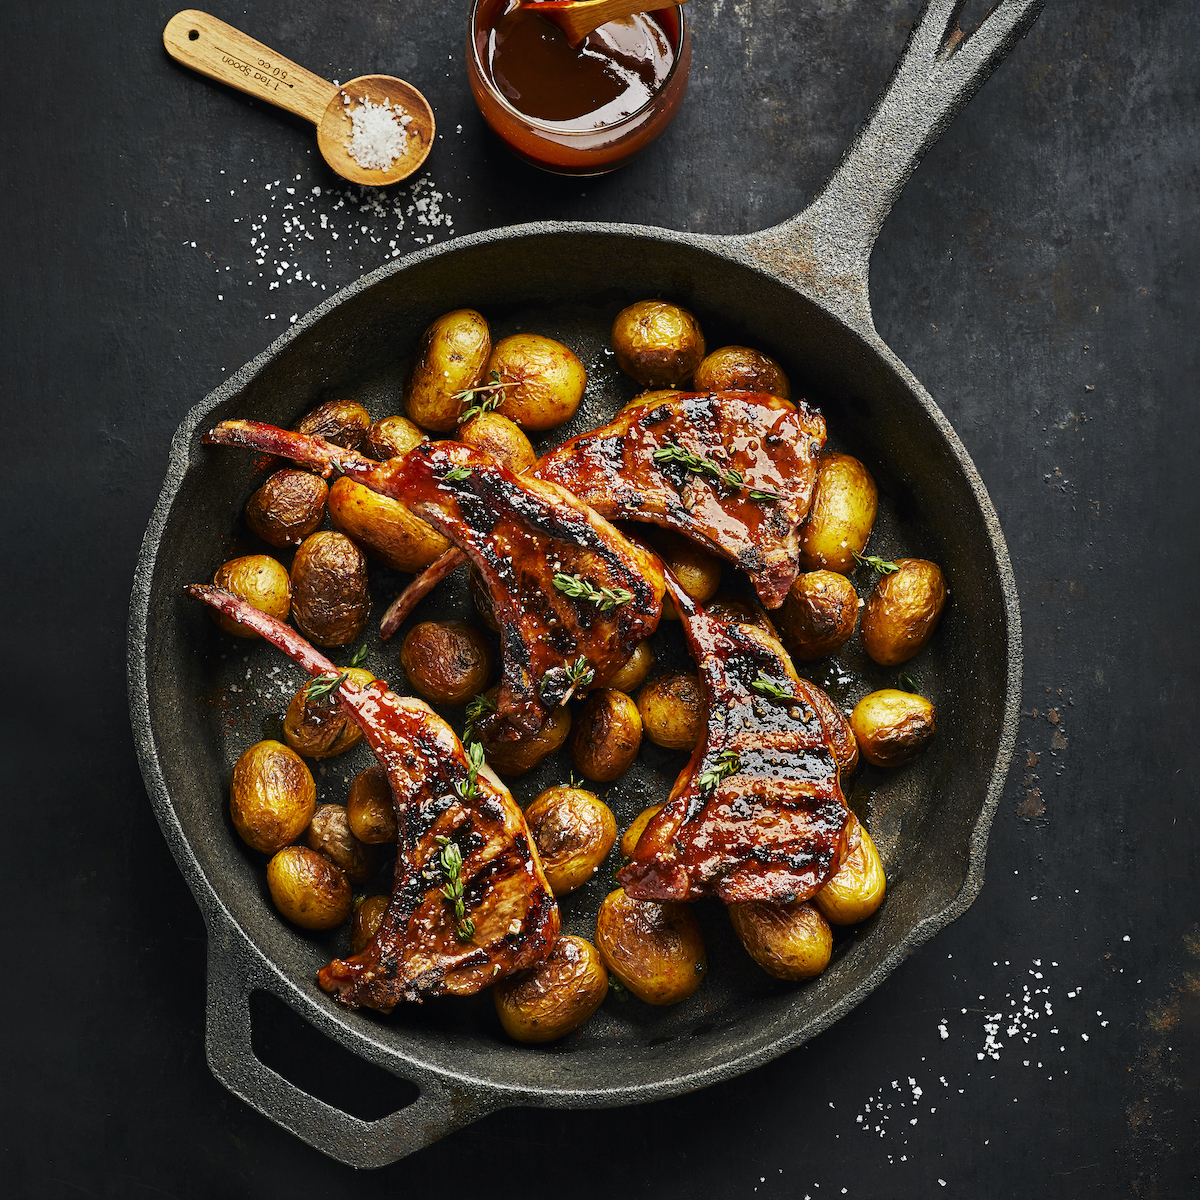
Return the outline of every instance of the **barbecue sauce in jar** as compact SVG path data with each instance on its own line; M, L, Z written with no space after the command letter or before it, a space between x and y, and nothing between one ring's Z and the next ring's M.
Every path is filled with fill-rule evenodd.
M468 42L468 69L474 97L490 126L518 156L546 170L573 175L602 174L624 164L664 130L674 116L686 90L691 45L680 8L673 7L609 22L591 33L578 48L571 47L562 28L533 9L518 7L517 0L474 0Z

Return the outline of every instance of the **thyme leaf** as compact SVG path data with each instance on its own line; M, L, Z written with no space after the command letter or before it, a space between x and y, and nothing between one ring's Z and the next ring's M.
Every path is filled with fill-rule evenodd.
M478 783L478 772L484 764L484 753L482 745L477 741L473 741L468 745L464 746L468 767L468 777L465 782L461 781L455 784L455 790L458 795L465 803L469 803L477 793Z
M446 472L443 477L446 482L456 482L464 480L470 477L471 472L469 468L465 467L454 467Z
M906 691L918 695L922 694L920 681L917 677L906 674L901 674L898 679Z
M857 563L868 566L880 576L897 572L900 566L896 563L877 556L864 556L852 550L852 555Z
M332 672L328 672L311 679L305 688L304 702L307 704L325 700L347 679L349 674L348 670L344 670L339 674Z
M782 494L773 491L751 488L748 493L750 499L760 503L777 503L783 499Z
M691 472L706 475L730 487L741 487L745 478L734 468L723 468L710 457L698 455L675 443L668 443L654 449L652 456L654 461L662 463L671 462L680 464Z
M440 892L453 909L458 940L464 942L468 941L474 936L475 930L474 922L466 916L464 897L464 887L461 875L463 860L459 845L445 836L437 836L436 840L441 848L438 858L440 869L447 882Z
M571 689L588 686L594 678L595 672L589 665L585 656L581 656L574 662L566 665L566 669Z
M466 705L466 719L462 741L465 747L478 741L479 737L476 727L477 723L485 713L495 711L497 706L495 699L483 694L478 694Z
M700 775L698 781L698 787L701 792L707 792L713 790L724 778L737 772L741 765L739 756L735 751L725 750L718 757L714 766L710 768Z
M368 653L367 647L364 643L355 651L350 660L348 665L352 668L358 668L365 660Z
M597 605L601 612L610 612L615 608L632 600L633 593L623 588L597 587L577 575L573 576L560 572L553 576L553 586L570 598L585 599Z
M475 417L494 410L503 401L505 389L519 386L520 381L501 382L499 370L491 370L488 383L454 393L452 398L463 404L471 403L458 418L458 424L464 424Z
M608 982L611 994L620 1002L626 1002L630 996L629 990L618 980L616 976L610 973Z
M758 678L751 685L754 690L775 701L790 700L796 699L793 693L766 677L765 673L760 670Z

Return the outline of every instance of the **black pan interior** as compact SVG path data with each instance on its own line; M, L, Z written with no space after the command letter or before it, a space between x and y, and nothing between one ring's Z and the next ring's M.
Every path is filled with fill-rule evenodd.
M989 784L1002 746L1009 652L1002 578L977 480L949 429L895 365L790 287L722 256L722 243L657 233L574 229L485 236L371 278L235 378L233 392L206 412L189 447L189 463L165 520L149 583L146 656L150 729L169 808L160 812L178 857L193 860L217 904L200 900L209 913L222 908L290 982L293 1002L331 1014L347 1045L401 1072L412 1061L543 1103L601 1103L676 1092L745 1067L811 1035L857 1003L908 952L973 897L972 842L987 832ZM547 1048L515 1047L500 1031L489 995L408 1006L388 1017L342 1009L315 986L316 971L347 946L342 932L323 937L297 932L276 915L266 892L263 860L243 847L228 823L227 788L232 764L246 746L271 733L301 675L272 648L223 636L181 590L236 554L261 550L241 521L244 504L263 472L247 453L199 446L199 432L221 418L244 416L289 426L313 404L336 395L360 399L376 417L399 411L404 367L422 329L441 312L468 305L484 312L498 337L522 329L558 337L577 351L590 372L585 405L554 440L606 420L636 389L613 363L607 337L613 316L627 303L650 295L676 300L699 315L711 348L733 342L761 348L782 361L798 394L819 405L829 420L832 444L861 456L878 479L884 500L871 551L934 558L951 586L949 608L932 643L910 667L941 714L938 741L916 765L893 772L860 771L848 790L883 852L890 885L885 905L869 923L839 936L834 962L819 979L797 986L770 979L748 960L716 902L697 906L708 944L709 978L689 1001L667 1010L610 999L580 1033ZM602 792L624 827L644 806L664 796L684 758L646 744L633 772ZM810 673L845 705L898 677L865 660L854 639L836 661ZM590 936L597 904L612 884L608 869L563 904L567 930ZM354 774L370 760L361 747L317 769L319 799L342 799ZM474 615L459 579L428 597L415 617ZM370 668L405 691L396 642L381 645L369 628ZM522 802L569 770L565 756L512 783ZM679 628L664 624L653 645L662 664L684 663ZM405 578L373 567L377 617ZM445 715L461 731L461 709Z

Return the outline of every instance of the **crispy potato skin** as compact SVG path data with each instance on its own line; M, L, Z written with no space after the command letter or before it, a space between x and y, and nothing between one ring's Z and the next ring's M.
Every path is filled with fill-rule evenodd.
M689 380L705 356L706 346L698 321L688 310L660 300L646 300L632 304L620 312L614 320L611 338L618 365L642 385L654 389L678 387Z
M310 848L322 854L341 869L351 884L362 884L371 878L379 864L379 856L374 846L359 841L350 830L346 807L331 803L319 806L314 814L307 833L307 841Z
M309 769L294 751L277 741L268 740L255 743L243 753L234 767L230 788L230 813L235 829L246 844L263 853L273 854L299 837L308 825L315 810L315 784Z
M567 895L588 881L611 850L616 840L616 821L610 809L593 792L563 785L544 790L525 810L525 817L536 843L545 873L555 897Z
M646 736L657 745L674 750L694 750L704 733L707 716L704 698L698 675L691 673L672 673L660 676L646 684L637 695L637 704Z
M816 977L827 966L832 952L832 932L827 921L811 904L804 902L782 905L759 901L751 901L726 906L736 933L751 956L767 973L777 978L795 981Z
M587 380L586 371L578 357L562 343L537 334L515 334L497 343L487 364L487 377L497 374L501 384L517 385L504 388L497 412L513 421L524 430L543 431L556 427L573 416L581 401Z
M868 762L881 767L900 766L915 759L928 745L936 734L937 716L935 707L925 697L895 689L883 689L872 693L860 700L849 720L862 755Z
M494 665L494 656L490 646L478 630L462 621L428 621L414 626L405 637L401 650L401 663L414 689L424 698L434 703L450 705L463 704L488 686Z
M213 584L235 594L260 610L281 620L287 620L293 599L293 589L286 570L277 560L265 555L250 555L227 561L214 573ZM239 625L230 618L214 611L213 619L224 632L243 638L258 638L258 634Z
M489 328L484 318L476 310L464 309L444 314L427 327L416 353L405 388L403 402L407 416L420 427L441 432L453 431L465 406L456 396L460 392L478 386L485 377L487 362L492 348Z
M510 418L494 411L475 417L461 426L457 438L466 444L490 454L515 474L521 474L530 469L537 461L537 457L528 438L519 426Z
M721 583L722 563L718 558L672 531L651 528L643 535L666 566L673 572L686 593L698 604L703 606L715 595ZM676 607L668 594L664 596L662 614L664 619L679 620Z
M595 942L605 966L627 988L646 1003L657 1005L671 1005L686 999L702 983L707 967L703 937L698 923L689 906L673 902L640 901L629 898L622 888L610 892L602 903L597 918Z
M884 666L894 666L909 660L923 648L934 632L945 606L947 594L943 573L935 563L918 559L897 559L897 572L881 576L866 603L860 627L860 639L865 650L874 661Z
M330 519L336 530L350 538L373 558L396 570L413 573L424 569L448 549L451 544L428 524L414 515L402 502L382 495L344 476L335 482L329 492L328 504Z
M305 415L295 427L295 431L310 436L321 437L330 442L349 449L357 449L371 425L371 420L365 408L359 402L344 400L331 400L320 405Z
M375 895L366 898L354 911L351 929L351 939L350 946L352 954L362 953L378 931L389 903L389 897L385 895Z
M289 704L283 723L285 740L292 749L306 757L320 759L334 756L350 749L361 741L363 735L359 726L345 715L333 697L307 702L307 683L297 690ZM375 677L363 668L348 668L349 679L363 687Z
M329 490L325 481L313 473L290 468L286 468L272 474L252 495L246 506L246 521L252 531L272 545L280 548L298 545L319 526L323 517Z
M570 751L575 768L587 778L599 782L611 782L624 773L636 758L642 739L642 722L638 707L626 693L610 688L602 688L590 693L576 717L570 743Z
M788 378L779 363L768 355L744 346L731 345L718 349L707 355L695 370L693 384L696 391L744 391L766 393L788 401L791 393Z
M801 543L800 564L805 571L828 570L848 575L855 567L854 551L861 553L869 538L878 511L878 491L874 479L860 461L848 455L827 451L820 456L809 515L800 531Z
M801 574L794 582L777 617L780 637L794 660L811 661L833 654L852 636L858 616L858 596L854 586L846 576L832 571L820 570Z
M488 763L500 774L512 776L522 775L531 770L547 756L559 749L566 740L571 728L571 714L565 705L552 710L541 730L534 735L513 740L496 740L481 739ZM494 697L499 688L492 688L487 694Z
M629 658L612 675L605 679L598 680L596 686L607 687L630 694L643 683L655 661L654 655L648 640L638 644Z
M853 925L872 915L882 903L886 889L886 880L880 856L867 831L852 813L847 827L848 853L832 879L812 897L816 907L832 925Z
M267 881L269 890L276 907L287 920L303 928L313 930L328 930L341 924L350 916L353 900L352 889L343 872L325 857L308 847L293 845L282 848L267 865Z
M632 858L638 842L647 825L662 808L662 803L648 807L640 813L622 836L620 844L620 851L623 857L627 859Z
M581 1026L603 1002L608 990L608 974L595 947L582 938L566 935L559 939L546 962L531 972L501 981L493 990L495 1007L505 1031L518 1042L532 1043L550 1042Z
M393 457L402 456L426 439L421 430L408 418L398 415L391 415L373 423L363 440L361 449L364 454L379 461L385 461Z
M360 772L352 783L347 802L347 818L350 830L359 841L368 844L394 843L398 834L392 791L383 767L375 764Z
M366 624L370 606L366 561L358 547L342 533L325 531L310 535L297 550L291 569L294 620L301 631L317 645L328 647L345 645L357 638Z

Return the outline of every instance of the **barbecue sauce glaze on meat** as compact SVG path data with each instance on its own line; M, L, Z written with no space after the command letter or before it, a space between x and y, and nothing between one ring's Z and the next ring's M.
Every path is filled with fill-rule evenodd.
M540 731L550 711L574 693L569 668L580 661L600 679L618 667L659 624L664 589L661 566L656 556L629 540L585 503L556 484L513 474L487 454L456 442L422 443L406 455L382 464L324 441L250 421L225 421L204 436L205 443L255 448L291 458L329 473L334 467L376 491L402 502L466 553L480 573L501 630L502 682L495 711L481 717L477 726L492 740ZM579 577L597 589L623 589L631 598L606 612L593 601L568 597L552 582L556 573Z
M627 894L638 899L689 901L714 893L727 903L757 900L785 903L810 897L833 875L844 856L848 811L840 788L838 765L830 745L832 738L810 696L811 685L799 680L782 646L765 631L702 613L673 582L669 589L682 615L688 646L697 663L708 709L707 732L676 783L666 805L648 824L629 863L617 875ZM734 755L737 766L712 786L702 787L703 776L717 770ZM783 689L790 698L779 700L765 693L772 687Z
M549 954L560 932L560 916L523 816L510 794L486 767L478 773L475 792L467 797L469 770L463 747L449 726L421 700L397 697L379 680L362 689L344 682L335 691L343 710L361 727L369 746L386 771L391 786L399 834L393 893L378 932L363 952L347 960L335 960L319 972L318 983L348 1005L390 1011L398 1002L445 994L471 995L510 975L542 963ZM257 632L315 676L338 669L289 627L227 592L207 585L192 585L187 592ZM443 889L448 880L440 862L444 844L439 837L459 846L465 918L473 925L468 937Z
M798 573L799 528L809 510L816 473L816 460L826 440L826 423L818 413L766 394L743 392L709 393L658 393L628 404L610 424L568 440L541 459L531 474L561 485L605 517L648 522L672 529L746 570L766 608L779 608ZM674 444L726 471L732 467L743 479L742 485L731 485L677 462L655 460L655 451ZM778 500L751 499L751 489L778 494Z

